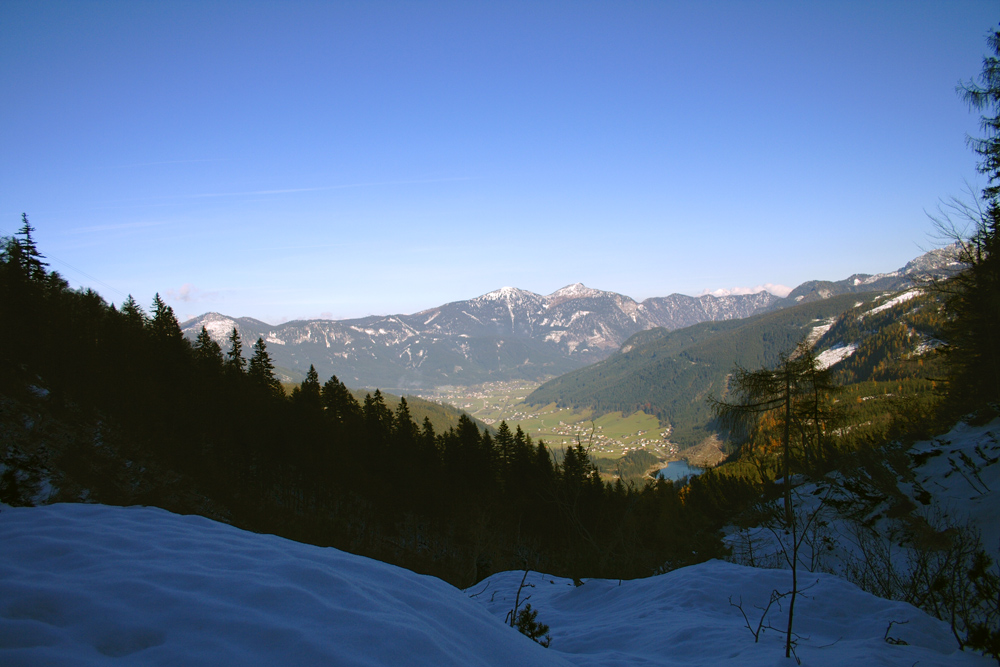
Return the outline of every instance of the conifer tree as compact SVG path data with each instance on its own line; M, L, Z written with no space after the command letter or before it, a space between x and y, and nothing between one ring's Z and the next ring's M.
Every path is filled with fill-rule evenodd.
M165 341L179 341L183 339L183 335L180 328L172 308L164 302L157 292L154 297L152 312L152 316L149 326L154 338Z
M781 453L782 461L785 523L790 526L793 520L790 477L792 464L793 433L800 437L801 452L819 451L824 427L834 417L821 400L822 396L835 390L828 370L820 368L816 357L808 343L800 343L792 353L781 355L777 368L752 371L736 366L729 382L732 401L710 399L710 404L721 425L735 433L747 435L756 433L762 415L770 414L776 417L781 429Z
M422 451L427 452L434 451L436 440L436 434L432 423L429 417L425 416L422 423L421 436Z
M4 283L12 288L28 281L29 277L24 259L24 250L20 242L15 237L4 237L3 242L3 248L0 252L0 265L2 263Z
M381 447L387 444L393 429L393 414L385 403L384 398L380 390L376 389L374 393L366 394L362 409L367 434L370 439L369 444L377 447Z
M539 486L545 486L551 483L555 476L555 469L551 453L543 441L539 440L535 449L534 458L534 467L538 480Z
M292 392L291 399L293 403L303 409L305 412L318 414L322 411L323 405L321 394L322 390L319 382L318 375L313 365L311 365L305 379L299 386L294 388Z
M275 395L282 395L283 391L280 382L274 375L274 367L269 355L266 350L266 344L260 336L253 347L253 354L247 366L247 376L253 380L260 387Z
M242 374L246 371L247 360L243 357L242 350L242 341L239 333L236 327L234 326L228 338L230 348L225 357L225 366L228 371L238 374Z
M421 455L428 465L437 465L440 461L440 453L437 447L437 435L434 431L434 424L431 423L431 417L425 417L420 429L420 451Z
M505 421L501 421L501 423L497 430L496 436L494 442L500 460L503 467L509 466L511 461L514 448L514 437Z
M39 251L31 233L36 230L29 223L26 213L22 213L22 225L16 235L23 237L17 241L21 249L20 258L24 272L31 280L38 281L45 277L45 267L49 265L41 260L45 258Z
M955 316L947 327L948 349L956 374L951 390L961 409L971 403L1000 402L1000 307L1000 186L1000 30L993 30L987 40L991 52L984 60L979 80L960 84L957 90L971 109L982 112L981 123L985 138L968 138L969 144L980 157L979 171L988 177L988 183L982 193L982 201L973 206L958 205L960 214L973 224L971 234L957 234L954 225L945 225L944 234L956 236L960 246L960 260L969 267L953 280L954 286L948 306Z
M201 363L209 367L216 368L221 368L223 364L223 359L221 347L210 335L207 331L206 327L202 326L201 330L195 342L194 347L195 358Z
M120 311L126 323L131 327L135 329L141 329L145 327L148 319L145 313L130 293L123 303Z
M393 419L393 439L396 447L402 449L413 449L419 435L419 429L412 419L405 397L401 397L400 401Z
M301 385L303 392L313 393L317 396L319 396L321 388L319 383L318 374L313 365L311 364L305 379Z
M334 374L322 387L321 395L323 406L328 420L340 427L342 432L353 433L358 427L362 420L362 413L361 406L347 388Z

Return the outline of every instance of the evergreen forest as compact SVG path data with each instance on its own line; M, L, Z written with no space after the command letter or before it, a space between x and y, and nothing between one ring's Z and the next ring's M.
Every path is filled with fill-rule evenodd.
M10 504L67 501L154 505L182 513L198 513L254 531L274 533L308 543L337 547L437 576L464 587L496 571L524 567L573 576L639 577L670 564L681 565L722 554L716 530L725 519L725 503L754 491L741 479L720 477L708 486L683 489L663 480L642 485L603 482L583 444L567 449L557 462L546 444L502 423L492 434L464 415L455 425L440 429L427 417L417 424L404 397L391 409L378 389L358 400L336 376L321 380L312 368L304 381L287 394L276 379L265 341L242 341L234 330L226 353L204 330L192 344L182 336L172 309L156 294L147 313L131 296L117 309L91 289L75 290L48 266L32 235L34 229L24 215L20 232L5 241L0 261L0 317L11 333L0 357L0 423L4 432L2 501Z

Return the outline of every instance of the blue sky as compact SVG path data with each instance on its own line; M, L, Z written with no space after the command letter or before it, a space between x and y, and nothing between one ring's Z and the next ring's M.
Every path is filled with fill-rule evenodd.
M0 5L0 147L0 234L12 234L26 211L54 270L119 304L127 293L146 305L158 291L183 319L212 310L276 323L290 319L412 312L512 285L544 294L576 282L641 298L774 283L784 285L892 270L934 245L929 213L944 199L982 185L964 135L978 133L978 120L954 93L957 82L979 75L987 32L1000 21L997 1L843 2L5 2Z

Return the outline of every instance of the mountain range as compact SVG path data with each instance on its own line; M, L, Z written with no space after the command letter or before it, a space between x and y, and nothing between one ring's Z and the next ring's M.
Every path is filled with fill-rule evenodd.
M656 328L677 330L703 322L733 320L847 293L906 289L921 280L946 274L956 267L953 248L944 248L925 253L897 271L883 274L857 274L840 281L810 281L798 286L785 299L764 291L752 294L654 297L638 302L627 296L573 284L545 296L508 286L469 300L457 301L409 315L372 316L345 320L300 320L274 325L250 318L207 313L181 324L185 335L193 339L203 327L222 345L235 326L248 346L259 337L265 340L279 376L288 381L300 381L311 363L323 379L334 374L349 386L411 391L445 385L461 385L515 379L537 380L566 373L607 358L634 334Z

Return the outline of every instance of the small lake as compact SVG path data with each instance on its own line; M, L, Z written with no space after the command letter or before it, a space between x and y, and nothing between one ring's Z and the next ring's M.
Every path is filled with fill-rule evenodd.
M703 472L704 469L688 465L685 460L668 462L667 467L661 468L658 475L664 479L675 481L685 477L697 475Z

